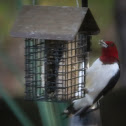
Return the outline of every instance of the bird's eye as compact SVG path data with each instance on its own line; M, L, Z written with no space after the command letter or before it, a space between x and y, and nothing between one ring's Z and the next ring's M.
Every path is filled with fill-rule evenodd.
M114 43L112 43L108 45L112 47L113 45L114 47Z
M114 46L114 43L112 43L111 46Z

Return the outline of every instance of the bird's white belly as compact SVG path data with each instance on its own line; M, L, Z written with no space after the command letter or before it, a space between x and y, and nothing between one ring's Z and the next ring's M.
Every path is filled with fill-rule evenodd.
M90 105L92 104L94 100L98 95L106 86L112 77L116 74L119 69L119 67L117 63L111 64L107 65L109 64L104 65L98 58L93 64L87 71L86 83L86 87L88 91L88 95L87 93L84 98L74 101L75 108L78 109L82 107L87 107L85 106Z

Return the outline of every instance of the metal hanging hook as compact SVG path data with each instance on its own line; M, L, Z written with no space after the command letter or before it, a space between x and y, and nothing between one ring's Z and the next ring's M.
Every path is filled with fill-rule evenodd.
M78 8L79 6L79 2L80 1L76 0L76 4Z
M32 0L32 5L35 5L35 1L37 0Z

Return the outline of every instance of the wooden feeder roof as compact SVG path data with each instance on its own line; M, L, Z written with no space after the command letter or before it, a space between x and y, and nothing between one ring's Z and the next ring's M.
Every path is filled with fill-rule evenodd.
M26 7L25 5L19 14L19 15L11 31L11 36L15 37L28 38L46 39L49 40L73 40L78 32L79 31L89 35L94 35L98 33L100 31L89 9L84 7L79 8L75 7L69 7L63 6L65 7L44 6L35 6L27 5Z

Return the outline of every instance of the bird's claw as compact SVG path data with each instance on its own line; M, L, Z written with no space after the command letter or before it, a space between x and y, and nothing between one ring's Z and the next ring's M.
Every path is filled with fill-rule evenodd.
M62 111L61 116L65 116L62 118L64 120L68 118L69 116L69 115L63 112Z
M85 88L80 89L83 91L87 94L88 92L89 94L89 90L88 89L84 87Z

